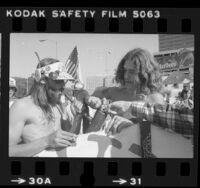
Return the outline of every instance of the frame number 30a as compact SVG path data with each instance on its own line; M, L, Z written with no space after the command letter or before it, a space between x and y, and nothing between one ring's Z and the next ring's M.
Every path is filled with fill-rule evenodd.
M28 182L30 186L31 185L50 185L51 183L51 182L50 178L46 177L48 178L43 178L39 177L35 178L36 177L30 177Z

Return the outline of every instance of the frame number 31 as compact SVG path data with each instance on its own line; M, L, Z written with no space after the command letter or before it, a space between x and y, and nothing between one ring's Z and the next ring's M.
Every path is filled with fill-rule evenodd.
M130 181L130 185L134 186L137 185L141 185L141 178L131 178Z

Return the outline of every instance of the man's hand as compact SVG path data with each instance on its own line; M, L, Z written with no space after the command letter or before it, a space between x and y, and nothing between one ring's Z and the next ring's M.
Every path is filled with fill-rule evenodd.
M69 101L67 99L63 94L60 99L60 104L59 105L61 109L62 118L66 120L68 116L68 111L67 106L69 105Z
M72 104L71 104L76 113L82 113L83 107L83 102L78 100L75 98L74 99L74 100Z
M125 113L130 112L131 112L131 106L132 102L124 101L117 101L110 104L110 109L117 112L118 115L123 116Z
M155 93L148 95L148 97L147 97L145 102L150 105L155 105L160 104L161 105L165 105L165 103L163 95L162 95L159 93Z
M98 98L93 96L89 96L91 97L88 97L87 102L88 105L94 109L96 109L100 108L102 103L101 101L102 100Z
M48 147L52 148L65 147L72 146L76 145L76 141L77 135L75 135L75 134L60 130L58 130L53 133L47 136L46 138L48 146Z
M133 126L133 123L129 120L125 118L118 116L114 116L111 120L107 125L105 129L105 132L107 135L119 133L125 128L132 126Z

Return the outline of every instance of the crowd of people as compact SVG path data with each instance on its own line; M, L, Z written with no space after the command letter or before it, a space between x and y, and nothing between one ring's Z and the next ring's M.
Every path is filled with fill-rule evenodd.
M162 83L161 75L158 64L147 50L137 48L128 52L119 63L116 71L115 80L120 86L106 88L96 91L90 96L86 90L73 77L67 73L63 67L63 63L56 59L50 58L42 59L36 67L34 84L28 96L18 100L13 96L17 89L16 84L12 78L10 81L10 101L9 124L9 156L34 156L44 150L72 147L76 145L76 141L80 133L85 134L102 129L108 136L117 134L131 126L134 126L135 122L142 124L146 121L164 129L169 129L180 135L189 136L193 136L193 89L190 93L188 88L184 87L178 100L172 104L168 100L170 95L168 94L168 99L165 98L166 93L165 88ZM143 150L147 150L145 157L153 156L150 150L147 149L150 144L148 139L144 138L144 142L140 143ZM96 113L92 118L90 114L90 108L95 109ZM111 120L104 122L109 114Z

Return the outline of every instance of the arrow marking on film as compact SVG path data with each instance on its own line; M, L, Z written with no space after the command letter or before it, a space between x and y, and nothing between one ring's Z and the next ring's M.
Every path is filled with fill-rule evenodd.
M27 181L21 178L16 179L18 180L12 180L10 181L16 183L21 184L26 182Z
M111 182L115 183L119 183L120 185L126 183L127 181L121 178L118 179L120 180L114 180Z

